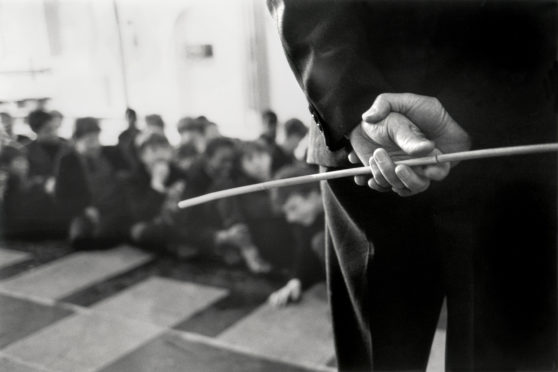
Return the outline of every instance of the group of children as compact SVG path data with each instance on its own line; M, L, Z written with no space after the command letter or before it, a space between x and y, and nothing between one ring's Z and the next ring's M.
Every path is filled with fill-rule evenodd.
M63 115L36 109L28 115L27 121L35 136L33 140L12 134L9 114L2 114L3 131L0 155L2 212L2 235L9 239L24 239L67 238L75 249L103 249L127 242L151 251L171 254L181 258L196 256L216 258L229 265L243 264L253 273L286 272L290 275L288 284L270 296L270 302L279 306L298 300L304 288L323 278L324 220L319 185L314 184L243 195L185 209L178 209L178 201L214 191L280 178L293 177L316 172L295 157L295 150L308 131L302 122L292 119L285 123L285 139L280 146L276 141L278 118L271 110L262 114L264 131L256 141L242 141L222 136L216 124L203 117L181 119L177 126L180 136L180 146L173 148L164 134L165 124L160 115L147 115L145 130L138 130L136 112L130 109L125 112L129 127L120 135L117 146L102 146L99 140L101 128L98 120L91 117L77 118L72 139L67 141L56 134Z

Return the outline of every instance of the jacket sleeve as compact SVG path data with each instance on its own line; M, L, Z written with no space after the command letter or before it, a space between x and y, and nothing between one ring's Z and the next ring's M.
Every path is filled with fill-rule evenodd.
M91 203L91 197L89 187L88 187L83 168L78 155L73 152L69 152L61 157L56 170L55 195L56 201L66 217L70 218L74 217L83 211Z
M286 56L295 75L309 102L310 110L319 130L323 133L327 147L332 151L339 150L347 143L346 137L361 120L361 116L370 106L377 95L390 89L371 58L376 51L371 49L365 24L370 8L360 1L304 0L268 0L268 6L275 21Z

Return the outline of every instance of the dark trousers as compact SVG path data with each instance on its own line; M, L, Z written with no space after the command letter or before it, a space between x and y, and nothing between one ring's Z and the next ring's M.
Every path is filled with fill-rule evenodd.
M476 165L459 165L463 169L424 193L410 198L401 198L393 194L381 194L364 187L356 186L351 179L332 180L322 184L328 230L327 243L327 273L339 370L412 371L425 370L443 298L447 298L448 316L446 368L453 371L555 370L556 366L556 187L555 162L551 155L529 160L523 168L516 163L488 162L488 175L491 169L516 169L515 175L473 180L465 176ZM545 163L546 176L528 166L532 161Z

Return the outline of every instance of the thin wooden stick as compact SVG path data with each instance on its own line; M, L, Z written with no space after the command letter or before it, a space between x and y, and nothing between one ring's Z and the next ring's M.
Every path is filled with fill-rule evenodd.
M369 166L360 167L290 178L276 180L214 192L181 201L178 203L179 208L186 208L220 199L261 191L290 186L345 177L363 175L369 175L371 172ZM550 152L558 152L558 143L550 143L548 144L542 144L486 149L443 154L418 158L395 161L395 164L401 164L411 166L418 166L429 165L447 162L456 162L460 161L517 155Z

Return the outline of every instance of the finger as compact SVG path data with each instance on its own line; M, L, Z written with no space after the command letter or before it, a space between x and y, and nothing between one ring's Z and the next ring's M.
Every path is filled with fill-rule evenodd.
M405 165L397 165L395 170L397 175L401 181L409 191L413 194L419 193L425 191L430 185L430 180L427 178L422 178L417 175L411 168ZM402 190L402 196L407 196L410 194Z
M354 178L354 182L359 186L365 186L367 183L368 178L365 176L355 176Z
M433 142L427 139L419 128L403 115L398 113L390 113L386 118L377 123L373 124L362 122L362 128L366 135L374 142L391 151L402 150L404 153L415 156L423 156L433 151L435 146Z
M392 186L390 184L384 177L378 166L374 157L373 155L369 160L369 166L371 170L375 183L383 189L391 189Z
M435 181L440 181L447 177L450 171L451 167L451 162L443 162L438 164L426 166L423 171L425 177ZM440 155L442 151L435 149L432 153L436 155Z
M288 296L282 291L278 294L278 300L277 302L279 307L285 306L285 305L287 301Z
M370 110L363 114L363 120L370 123L377 122L384 119L390 112L394 112L402 114L418 125L423 130L427 137L433 140L442 140L444 143L444 148L448 153L470 148L470 139L467 134L448 113L438 99L434 97L425 96L408 93L401 94L397 93L385 93L379 95L374 102Z
M376 97L370 109L362 115L363 120L369 122L373 122L381 120L391 112L397 112L409 116L412 121L413 119L413 115L417 108L427 106L431 116L430 119L437 121L438 117L445 111L440 103L435 97L421 96L410 93L382 93ZM420 110L422 115L424 110Z
M374 190L380 192L387 192L391 190L391 187L383 187L377 184L376 180L373 178L372 178L368 180L368 186Z
M277 293L273 293L269 298L269 303L272 305L270 306L277 307L279 305L277 299Z
M375 151L373 156L376 163L384 179L389 183L391 187L397 189L402 189L406 187L401 181L395 172L395 165L388 154L384 149L380 148Z
M348 159L350 163L355 164L359 164L360 162L360 160L357 155L354 151L351 151L348 156Z
M434 150L435 144L426 138L423 132L413 123L409 119L402 115L397 113L390 113L384 120L389 138L402 150L409 155L419 156L428 154Z
M428 178L435 181L440 181L446 178L450 172L451 166L449 162L445 163L443 163L436 165L427 166L424 170L424 175Z
M419 100L419 97L413 94L400 94L384 93L377 96L369 110L366 111L362 116L363 121L374 123L384 119L390 112L398 112L404 114L408 112L411 108L415 106Z

